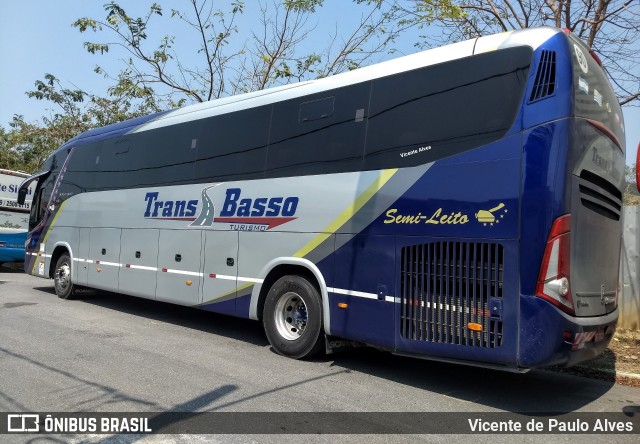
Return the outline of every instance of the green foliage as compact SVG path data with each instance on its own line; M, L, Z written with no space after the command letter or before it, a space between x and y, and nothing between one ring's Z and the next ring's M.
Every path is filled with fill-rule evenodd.
M12 148L13 144L12 140L14 136L4 128L0 126L0 168L12 170L24 170L21 155Z
M81 89L63 86L53 74L46 74L42 80L35 81L35 89L26 93L29 97L47 102L54 109L38 121L30 122L16 115L6 129L0 126L0 168L36 171L51 152L68 140L86 130L165 109L288 83L322 77L357 68L375 60L376 56L391 52L396 38L407 28L425 26L437 19L454 18L462 14L454 0L427 0L412 2L401 0L352 0L361 10L360 22L352 29L342 29L338 20L334 31L324 36L320 43L328 47L301 53L299 44L308 39L314 28L313 17L324 4L324 0L263 0L249 3L253 8L258 7L262 17L254 27L240 30L237 24L246 7L243 0L185 0L183 10L173 9L166 19L158 2L153 4L139 17L131 16L120 3L112 0L104 5L104 17L81 17L72 24L80 33L89 33L93 37L83 46L90 54L122 60L123 64L115 76L98 65L94 71L112 82L105 95L92 95ZM183 26L192 32L193 51L198 61L187 66L175 49L175 36L169 35L150 39L160 26L166 27L166 20L173 20L172 26Z
M0 126L0 168L37 172L50 153L67 141L79 134L92 128L108 125L113 123L159 111L167 104L158 100L150 89L131 83L127 75L122 75L117 83L109 91L109 97L94 96L78 89L64 88L53 74L46 74L44 80L35 81L35 90L25 93L30 97L48 102L56 107L48 116L43 116L40 122L27 122L23 116L15 115L9 125L8 131Z
M37 171L51 151L65 141L73 132L70 128L60 122L59 117L42 124L25 122L23 116L15 115L9 125L9 131L3 130L3 136L0 140L0 168L33 172Z
M625 165L625 187L623 201L624 205L640 205L640 193L638 190L636 180L636 169L635 165Z
M406 26L418 26L420 29L426 27L437 21L441 22L446 21L456 21L464 18L467 13L458 4L451 0L420 0L415 2L413 9L412 14L403 19L401 23Z
M301 53L298 49L314 30L313 17L324 5L324 0L263 0L251 2L251 7L259 9L261 15L254 27L239 30L236 23L246 8L243 1L186 0L184 9L172 9L167 20L174 20L172 27L184 26L191 34L197 61L186 66L174 48L175 37L167 35L158 39L149 38L151 28L167 27L167 21L158 22L163 10L157 3L139 18L129 15L122 5L112 1L105 5L106 16L102 19L87 17L77 20L73 25L81 32L92 30L100 41L87 41L84 45L88 52L105 56L117 51L127 56L122 74L128 76L131 82L155 89L155 93L180 103L200 102L242 92L248 92L297 81L323 77L357 68L373 61L375 56L393 51L394 40L408 28L425 26L437 19L452 19L463 13L453 0L427 0L412 2L401 0L350 0L361 8L360 22L352 29L341 29L337 19L335 30L322 38L321 43L327 48Z
M315 12L317 7L322 6L324 0L284 0L283 4L286 9L291 10L297 12Z

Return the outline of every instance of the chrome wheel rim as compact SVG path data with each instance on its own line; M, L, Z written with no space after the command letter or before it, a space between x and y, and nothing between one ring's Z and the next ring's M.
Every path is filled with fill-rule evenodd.
M60 265L56 271L55 276L55 284L58 289L60 293L64 294L70 286L70 276L71 274L69 265L66 261Z
M281 296L276 305L274 313L274 320L278 333L285 339L293 341L298 339L303 335L307 325L307 308L305 302L299 294L292 292L288 292Z

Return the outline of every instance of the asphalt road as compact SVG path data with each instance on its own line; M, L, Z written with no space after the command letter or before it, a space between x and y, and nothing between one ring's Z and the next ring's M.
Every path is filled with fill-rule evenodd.
M168 411L317 412L527 412L570 411L605 412L640 411L640 389L545 371L516 374L399 357L370 349L360 349L302 362L284 358L272 352L259 323L162 303L103 292L86 293L79 300L63 301L54 294L52 282L15 272L0 272L0 411L27 412L164 412ZM90 435L53 437L4 435L0 440L15 442L175 442L281 442L299 438L291 435L121 436ZM340 435L341 442L448 442L453 435ZM637 442L637 435L598 435L581 438L580 442ZM469 442L513 442L513 435L492 437L455 436ZM304 442L335 442L336 435L304 435ZM538 435L519 435L520 442L549 441ZM553 442L572 442L572 435L553 435Z

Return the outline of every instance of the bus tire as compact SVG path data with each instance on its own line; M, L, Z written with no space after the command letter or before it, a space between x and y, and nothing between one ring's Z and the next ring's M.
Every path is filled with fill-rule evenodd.
M74 285L71 279L71 258L67 253L63 253L57 260L53 276L55 291L59 298L64 299L72 299L74 292Z
M274 350L281 355L297 359L310 357L319 353L323 348L324 344L322 334L323 330L322 309L320 294L316 287L303 277L296 275L287 275L277 280L270 289L265 301L263 313L263 319L264 329L268 339Z

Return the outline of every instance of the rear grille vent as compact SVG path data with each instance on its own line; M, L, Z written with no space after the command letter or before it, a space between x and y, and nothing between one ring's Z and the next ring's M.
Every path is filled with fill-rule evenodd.
M430 342L489 348L496 348L502 345L502 322L499 317L493 318L490 312L490 305L501 305L501 301L496 302L494 298L502 298L503 294L504 253L502 245L489 243L449 242L437 242L403 247L401 251L401 334L404 338ZM469 323L482 325L482 331L472 331L467 328Z
M580 175L579 187L581 203L587 208L603 216L616 221L620 220L620 215L622 207L622 193L614 185L602 178L584 169Z
M529 102L534 102L553 95L555 91L556 79L556 52L546 50L542 52L536 75L534 86L530 97Z
M582 170L580 174L580 178L593 184L603 189L614 196L619 200L621 200L623 196L622 191L620 190L614 185L605 179L587 170Z

